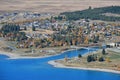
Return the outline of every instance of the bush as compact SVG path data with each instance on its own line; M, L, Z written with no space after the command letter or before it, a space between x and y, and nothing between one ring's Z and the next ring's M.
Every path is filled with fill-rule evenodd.
M107 54L106 53L105 49L103 49L102 52L103 55Z
M81 58L83 56L80 54L78 54L78 58Z
M87 62L91 62L92 60L92 58L90 54L87 58Z
M87 62L97 61L95 60L97 60L97 56L93 54L94 55L89 55L87 58Z
M37 30L36 29L33 25L32 30L33 31Z
M103 62L104 60L103 56L102 58L101 56L99 59L100 62Z

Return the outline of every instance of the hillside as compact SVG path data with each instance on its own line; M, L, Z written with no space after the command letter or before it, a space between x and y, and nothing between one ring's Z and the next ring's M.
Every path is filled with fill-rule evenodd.
M120 6L120 0L0 0L0 10L5 11L3 10L8 11L21 10L30 11L45 12L58 12L73 11L86 9L90 6L95 7L93 8L107 6L116 5Z
M120 15L120 6L109 6L107 7L93 8L93 10L90 6L88 9L80 11L68 12L61 13L61 15L66 15L67 19L70 20L77 20L85 18L86 19L98 20L109 21L120 21L120 16L116 16L116 15ZM108 16L107 15L103 15L105 14L108 13L106 14L113 14Z

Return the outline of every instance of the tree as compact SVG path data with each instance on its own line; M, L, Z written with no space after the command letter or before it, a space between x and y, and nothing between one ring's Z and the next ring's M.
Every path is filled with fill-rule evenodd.
M101 15L101 14L106 13L111 13L120 14L120 6L111 6L107 7L95 8L93 10L91 6L88 7L90 8L81 11L67 12L62 13L59 15L65 15L68 21L69 20L75 20L84 19L82 18L87 19L97 20L112 21L120 21L120 17L110 16Z
M9 33L10 32L19 32L20 30L20 26L19 25L11 24L6 24L2 26L1 31L5 34Z
M106 53L105 49L103 49L102 52L103 55L107 54Z
M81 58L83 56L80 54L78 54L78 58Z
M87 62L90 62L98 60L97 59L97 55L93 54L94 55L88 55L87 60Z
M5 37L5 36L9 38L9 40L13 41L17 41L26 40L27 38L25 33L23 32L19 32L20 30L20 26L15 24L7 24L3 25L3 26L0 31L4 37Z
M33 25L32 30L33 31L37 30L36 29Z
M88 55L87 60L87 62L91 62L92 60L92 59L91 55Z
M95 43L97 43L99 39L99 36L95 36L94 34L93 41Z
M92 8L90 5L88 9L91 10Z
M102 58L101 56L99 59L100 62L103 62L104 60L103 56Z

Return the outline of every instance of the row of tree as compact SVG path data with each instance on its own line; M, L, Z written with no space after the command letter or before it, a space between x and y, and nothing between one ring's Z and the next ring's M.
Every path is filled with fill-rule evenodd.
M92 54L94 55L88 55L87 58L87 62L97 61L97 60L101 62L105 60L102 56L100 57L96 56L98 55ZM107 54L104 48L102 51L102 55L106 55Z
M97 60L101 62L105 60L104 59L103 57L99 57L99 59L97 56L93 55L88 55L87 60L87 62L97 61Z
M19 25L11 24L5 24L5 26L4 24L0 30L1 35L2 37L6 37L7 40L16 41L20 41L28 39L27 38L25 33L24 32L20 32L20 26Z
M19 32L20 30L20 26L19 25L11 24L6 24L4 25L3 25L0 31L4 34L2 35L6 35L7 33L14 32Z

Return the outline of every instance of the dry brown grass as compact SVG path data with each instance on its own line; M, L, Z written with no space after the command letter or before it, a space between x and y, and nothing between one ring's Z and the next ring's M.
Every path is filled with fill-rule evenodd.
M72 11L86 9L90 6L95 7L111 6L112 5L120 5L119 2L120 4L120 0L0 0L0 10L26 10L31 11L46 12L59 12L68 11Z

